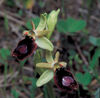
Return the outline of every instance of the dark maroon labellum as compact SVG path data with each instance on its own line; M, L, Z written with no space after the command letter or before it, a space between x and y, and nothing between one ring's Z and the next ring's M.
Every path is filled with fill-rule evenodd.
M36 50L37 46L34 39L30 37L26 36L23 40L19 41L18 45L17 46L12 53L12 57L13 56L17 57L18 60L22 60L29 56Z
M68 76L64 76L62 79L62 83L64 87L65 85L67 87L71 85L71 83L75 82L74 81L73 78Z
M19 46L16 50L23 54L26 54L27 52L27 46L26 45L23 45Z
M62 90L63 91L71 92L75 91L78 87L78 85L74 78L74 77L70 71L63 67L56 69L54 77L54 79L56 86Z

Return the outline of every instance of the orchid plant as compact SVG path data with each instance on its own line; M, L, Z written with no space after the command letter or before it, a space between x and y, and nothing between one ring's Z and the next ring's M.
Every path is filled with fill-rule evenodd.
M53 58L52 54L54 47L50 40L49 40L53 32L57 22L58 15L60 11L60 9L56 10L58 11L52 11L47 18L47 13L41 14L40 19L39 25L38 25L36 29L35 26L33 22L32 23L32 30L25 30L23 33L24 37L25 38L20 41L19 42L17 46L12 53L12 56L16 57L18 60L22 60L26 58L35 52L38 46L39 47L43 49L45 49L45 53L46 61L48 62L40 62L36 64L36 67L40 69L43 68L47 69L40 75L40 76L36 83L37 87L43 86L43 85L47 83L54 78L54 81L57 87L61 89L63 91L71 92L77 89L78 87L78 85L74 77L70 71L66 68L67 63L63 61L59 61L59 57L60 53L56 51L55 58Z

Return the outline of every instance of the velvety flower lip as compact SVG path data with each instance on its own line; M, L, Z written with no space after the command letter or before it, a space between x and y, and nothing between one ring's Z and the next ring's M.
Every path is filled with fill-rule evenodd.
M26 36L25 37L25 38L20 41L19 42L17 46L12 53L12 56L16 57L18 60L22 60L31 55L36 49L37 48L37 44L36 44L34 39L32 37Z
M63 91L70 92L70 93L74 91L78 88L78 85L74 78L74 77L71 72L67 69L63 67L56 69L54 76L54 81L57 87L61 89Z

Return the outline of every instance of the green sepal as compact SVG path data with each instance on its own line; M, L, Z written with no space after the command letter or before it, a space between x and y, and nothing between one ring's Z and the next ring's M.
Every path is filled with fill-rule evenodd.
M39 87L47 83L53 78L54 74L53 70L46 70L40 77L37 81L36 83L37 87Z
M37 45L41 48L51 51L53 51L53 47L54 48L52 43L45 37L39 37L41 38L36 38L36 40L35 40Z
M49 38L50 38L54 29L57 22L58 15L60 11L60 9L56 10L58 11L53 10L49 15L47 20L47 24L48 30L51 32L46 36Z
M36 31L40 31L44 30L44 29L46 26L46 20L47 14L45 13L43 14L41 14L40 19L40 21L38 27L37 26Z

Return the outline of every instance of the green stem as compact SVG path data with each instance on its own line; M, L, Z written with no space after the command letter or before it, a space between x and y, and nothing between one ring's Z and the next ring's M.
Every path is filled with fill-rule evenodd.
M7 63L5 63L4 70L4 85L8 84L7 83ZM6 98L6 87L4 87L4 92Z
M78 97L80 98L80 90L78 86Z
M56 98L55 94L54 93L53 86L52 82L50 82L44 86L44 91L45 95L44 98Z

